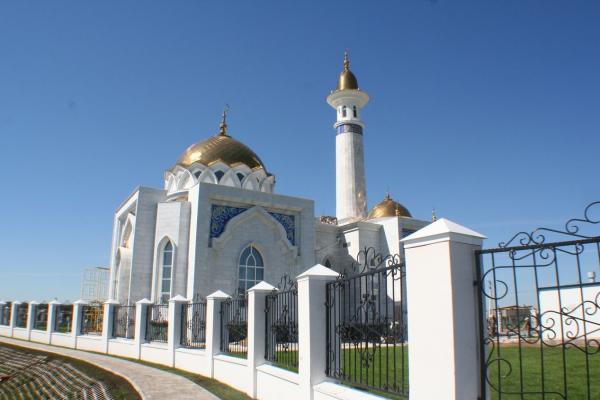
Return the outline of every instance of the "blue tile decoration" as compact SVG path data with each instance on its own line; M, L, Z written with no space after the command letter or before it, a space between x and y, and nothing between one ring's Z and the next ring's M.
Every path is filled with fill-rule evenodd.
M281 224L285 230L288 241L293 245L295 245L295 215L289 215L272 212L268 212L271 216Z
M233 218L249 209L249 207L236 207L213 204L211 209L210 240L217 238L223 233L226 228L227 223ZM285 231L288 241L295 246L295 216L267 211L277 222L281 224Z
M404 238L416 232L416 230L412 230L404 229L403 228L401 238Z

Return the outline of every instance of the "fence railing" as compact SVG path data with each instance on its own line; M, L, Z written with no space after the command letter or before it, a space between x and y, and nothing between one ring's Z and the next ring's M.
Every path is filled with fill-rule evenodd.
M243 295L226 300L221 303L220 318L221 316L221 339L220 348L221 352L234 356L243 358L247 358L247 340L248 310L247 297Z
M400 263L398 256L382 257L376 254L373 249L365 249L362 253L362 266L351 273L343 273L339 280L326 284L326 305L327 309L326 324L326 375L350 385L401 396L408 396L408 350L406 346L407 333L405 295L405 280L404 265Z
M85 305L82 307L81 326L81 335L102 335L104 309L102 305Z
M113 318L113 326L112 337L118 338L133 339L135 334L136 306L125 306L117 305L114 307Z
M34 306L34 322L33 329L38 330L46 330L48 321L48 304L38 304Z
M0 325L2 325L9 326L11 322L12 306L12 302L7 302L4 304L0 305Z
M168 304L155 304L147 306L146 327L145 340L151 342L167 342L168 338Z
M53 331L61 333L68 333L72 332L73 309L73 305L66 305L58 305L57 304Z
M22 303L17 305L16 310L16 322L15 326L21 328L26 328L27 326L28 315L29 309L29 305L26 303Z
M181 330L181 338L180 342L181 346L191 348L205 348L206 336L206 309L207 305L205 301L192 303L182 305Z
M280 367L296 371L298 367L298 294L296 282L284 276L278 290L266 297L265 302L265 359Z

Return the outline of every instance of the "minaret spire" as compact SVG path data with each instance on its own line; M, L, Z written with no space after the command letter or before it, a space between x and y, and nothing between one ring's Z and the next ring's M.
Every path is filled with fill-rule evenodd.
M367 93L359 89L357 79L350 69L350 64L347 50L345 51L343 64L344 68L340 74L338 82L337 89L331 92L327 99L328 104L336 110L337 119L334 128L336 132L336 215L339 225L365 218L367 213L366 185L365 180L363 134L364 124L360 117L360 110L370 101Z
M227 133L227 125L226 121L227 115L230 109L229 105L226 104L223 111L222 115L222 119L220 124L220 128L219 135L222 136L228 136Z

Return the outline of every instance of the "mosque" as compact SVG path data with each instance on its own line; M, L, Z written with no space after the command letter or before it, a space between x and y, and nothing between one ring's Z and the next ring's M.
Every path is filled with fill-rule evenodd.
M123 304L131 304L145 297L160 304L177 294L189 299L204 297L218 289L230 294L241 293L263 280L276 285L284 274L294 277L318 263L339 271L351 264L361 249L372 247L381 254L403 254L400 239L427 225L428 221L414 219L407 209L388 195L368 212L367 206L363 138L365 126L359 113L369 100L368 94L359 88L357 79L350 69L347 53L337 86L327 97L327 102L336 112L336 210L336 217L315 217L314 201L274 193L275 177L255 152L228 134L225 112L218 133L187 148L172 168L164 172L164 189L139 187L119 206L114 216L110 271L109 297Z

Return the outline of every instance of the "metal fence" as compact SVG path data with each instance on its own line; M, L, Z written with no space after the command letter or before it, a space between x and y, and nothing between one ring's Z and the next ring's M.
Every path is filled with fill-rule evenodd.
M26 328L27 326L28 315L29 311L29 307L28 303L20 303L22 304L17 304L16 309L16 321L15 326L21 328Z
M168 339L168 304L155 304L153 305L149 305L147 309L146 320L146 327L145 340L152 342L162 342L166 343Z
M288 276L284 276L278 286L278 290L274 292L266 297L265 312L265 359L280 367L297 371L298 367L298 293L296 281L292 281Z
M33 329L38 330L47 330L48 316L48 304L38 304L34 306L34 322Z
M207 306L205 301L203 301L182 305L181 339L180 342L181 346L191 348L205 348L206 336L206 312Z
M357 258L358 263L353 265L350 271L344 271L339 279L326 285L326 339L326 375L350 385L360 387L377 392L381 392L408 397L408 362L405 283L405 271L398 255L384 257L376 253L373 248L366 248L360 252Z
M10 302L6 302L5 304L1 304L0 307L0 325L10 326L11 321L12 307L12 303Z
M104 309L102 305L83 305L82 308L81 323L80 327L82 335L102 335Z
M54 323L54 331L61 333L69 333L72 331L73 309L73 305L56 305L56 311Z
M220 318L221 316L221 335L220 348L221 352L238 357L247 358L247 316L248 312L247 301L247 297L243 295L226 300L221 303Z
M113 327L112 336L116 338L134 339L135 333L136 306L127 306L115 305L113 315Z
M493 399L600 399L600 284L596 278L600 270L600 236L591 231L595 224L600 224L600 217L594 219L592 215L600 216L600 202L594 202L585 209L583 217L569 220L563 228L539 228L531 232L520 232L496 248L480 250L475 257L478 264L481 312L481 350L482 386L486 395ZM554 242L547 241L547 237L557 238Z

